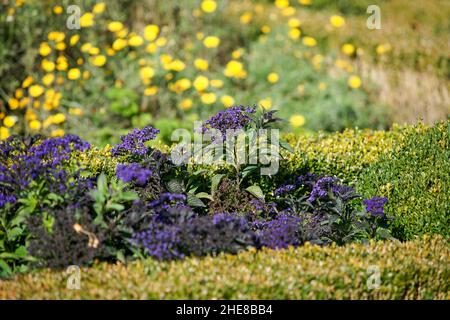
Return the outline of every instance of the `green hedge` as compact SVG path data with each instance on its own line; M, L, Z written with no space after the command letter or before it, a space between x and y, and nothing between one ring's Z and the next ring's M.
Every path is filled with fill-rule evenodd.
M0 299L262 299L449 299L450 285L447 280L450 276L448 264L450 253L448 242L441 237L430 238L426 236L420 239L405 243L395 242L373 242L368 245L360 245L354 244L343 247L323 247L308 245L299 248L275 251L268 250L243 252L237 255L221 255L217 257L193 258L175 262L161 262L150 260L135 262L127 266L102 263L91 268L81 270L81 290L65 289L68 276L65 272L40 271L36 273L18 276L14 279L0 282ZM380 283L379 289L369 289L366 282L375 272L369 268L379 267Z

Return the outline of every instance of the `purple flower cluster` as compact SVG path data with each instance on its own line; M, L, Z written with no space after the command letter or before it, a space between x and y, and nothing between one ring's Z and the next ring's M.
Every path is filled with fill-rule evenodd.
M252 226L257 230L259 230L257 234L261 245L273 249L287 248L289 246L296 246L300 245L300 227L301 219L297 216L286 214L279 214L275 219L268 221L256 220Z
M274 195L277 196L282 196L288 194L296 189L296 185L286 184L282 186L277 188L274 192Z
M143 144L148 141L153 140L160 131L156 129L151 126L147 126L142 129L135 129L131 132L126 135L121 136L121 143L117 144L111 151L114 156L117 156L125 154L130 154L138 156L143 156L148 153L150 149Z
M388 202L388 199L384 197L380 197L376 196L369 199L367 199L363 200L363 204L365 205L366 209L367 212L374 216L378 216L381 217L385 215L384 209L384 205Z
M141 186L145 185L149 178L153 174L151 170L143 167L137 163L133 163L129 164L118 164L116 168L116 174L118 178L127 183L132 181Z
M317 181L314 186L308 199L308 201L313 202L317 199L323 198L327 197L329 192L337 181L337 179L332 177L324 177L317 180Z
M226 136L227 130L236 130L245 128L252 120L250 114L256 113L256 107L235 106L224 110L220 111L209 119L205 121L201 128L201 132L204 133L210 132L212 129L219 130L225 140Z
M0 208L7 203L13 203L19 193L27 188L32 181L39 179L45 180L50 191L63 194L71 184L66 183L69 181L69 174L66 169L65 165L71 158L72 153L76 151L84 151L90 148L90 144L82 140L78 136L72 135L65 135L67 136L56 138L51 138L42 140L39 136L24 138L13 136L0 143ZM76 178L77 172L70 174Z

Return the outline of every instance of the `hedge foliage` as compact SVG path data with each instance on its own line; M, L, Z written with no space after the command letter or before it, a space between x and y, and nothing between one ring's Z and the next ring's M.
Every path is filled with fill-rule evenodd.
M81 269L81 290L66 290L67 273L45 270L17 277L11 280L0 282L0 299L263 299L450 299L449 268L450 251L447 240L442 237L425 237L404 243L396 242L372 242L368 245L353 244L342 247L321 247L312 245L275 251L266 249L260 252L248 251L235 255L226 255L222 254L217 257L194 258L173 262L160 262L150 259L132 263L127 266L121 264L115 265L103 263L88 269ZM375 274L374 266L379 268L381 282L379 289L369 289L367 285L370 276Z

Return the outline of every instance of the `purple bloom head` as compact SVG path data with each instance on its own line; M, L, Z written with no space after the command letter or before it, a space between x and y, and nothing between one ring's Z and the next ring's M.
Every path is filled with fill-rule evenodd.
M300 226L301 218L297 216L286 214L279 214L276 218L270 221L265 221L257 220L253 222L252 227L258 231L258 235L261 245L273 249L287 248L289 246L296 246L300 245Z
M324 198L328 196L329 189L330 190L337 180L336 178L330 177L324 177L317 180L317 181L314 186L308 199L308 201L313 202L317 199Z
M295 190L296 188L296 186L290 184L286 184L278 188L274 191L274 195L277 196L282 196L287 194Z
M388 199L384 197L380 197L376 196L374 198L368 199L363 200L363 204L365 205L366 209L366 211L372 215L372 216L381 217L385 215L384 209L384 205L388 202Z
M153 174L151 170L143 167L136 163L132 163L130 164L118 164L116 169L116 173L117 177L123 181L128 183L133 181L140 186L145 185L149 178Z
M118 156L124 154L132 154L138 156L142 156L148 153L150 149L143 144L148 141L153 140L160 131L150 126L147 126L142 129L135 129L131 132L124 136L121 136L121 143L117 144L111 151L114 156Z
M219 131L225 140L227 131L228 130L235 130L244 129L248 124L252 122L250 115L256 112L256 107L235 106L224 110L220 111L209 119L205 121L201 128L201 133L206 133L210 132L214 129Z

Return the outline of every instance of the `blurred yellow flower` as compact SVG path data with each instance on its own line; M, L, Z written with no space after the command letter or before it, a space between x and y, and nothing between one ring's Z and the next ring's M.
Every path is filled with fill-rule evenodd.
M267 77L267 81L271 83L277 83L279 80L279 75L277 73L273 72L271 73L269 73Z
M310 5L311 5L311 0L298 0L299 3L303 5L307 5L305 6Z
M100 14L104 12L106 7L106 4L103 2L98 2L100 3L96 3L93 8L92 11L95 14Z
M152 78L155 74L155 73L154 69L148 66L140 69L140 75L141 79L148 79Z
M31 76L27 76L22 83L22 88L26 88L30 86L33 82L33 78Z
M10 136L9 129L5 127L0 127L0 140L4 140L6 139Z
M193 83L194 88L198 91L200 92L205 90L209 85L209 79L206 77L201 75L196 77Z
M99 56L92 57L90 61L94 66L101 67L106 64L106 56L102 55L97 55Z
M153 86L146 88L144 91L144 95L148 96L152 96L157 94L158 90L158 87L154 86Z
M41 86L36 84L37 85L34 85L30 86L29 90L29 94L33 97L35 98L38 97L43 94L44 90L45 89Z
M53 11L56 15L60 15L63 11L63 8L60 6L58 5L53 7Z
M326 83L322 82L320 82L318 87L319 87L320 90L325 90L328 86Z
M194 60L194 65L197 69L201 71L205 71L208 70L209 64L207 60L199 58L198 58Z
M66 71L68 67L68 63L66 57L61 55L57 59L57 64L56 69L60 71Z
M361 87L362 82L359 76L353 75L348 79L348 84L350 88L356 89L360 87Z
M192 99L187 98L187 99L182 100L179 105L181 109L186 111L187 110L191 109L193 105L193 103Z
M289 31L288 35L291 39L295 40L299 38L301 34L301 31L299 29L295 28L291 28Z
M336 15L334 15L330 17L330 22L333 27L338 28L339 28L345 25L345 20L342 16Z
M204 38L204 34L201 32L197 32L196 35L197 40L202 40Z
M158 47L162 47L166 45L167 43L167 38L163 37L161 37L157 39L156 42L155 42Z
M92 48L93 47L91 43L87 42L88 43L84 43L81 47L80 50L83 52L89 52Z
M354 45L352 44L346 43L341 47L341 51L346 55L351 56L354 54L356 49Z
M47 42L42 42L40 45L39 50L39 54L42 56L47 56L51 53L51 49Z
M41 122L37 120L33 120L28 123L30 129L35 130L40 130L41 126Z
M178 80L174 83L169 84L169 89L177 93L180 93L190 88L191 86L191 82L189 79L183 78L179 80Z
M110 32L117 32L121 31L124 27L123 23L118 21L113 21L109 23L107 27Z
M261 32L265 34L269 33L271 30L271 28L267 25L265 25L261 27Z
M70 108L69 110L69 114L77 116L79 116L83 115L83 110L79 108Z
M224 71L224 75L228 77L243 78L245 78L247 74L241 62L234 60L230 60L227 64Z
M242 48L240 48L238 49L233 51L232 54L231 53L233 59L238 59L243 55L244 51Z
M217 99L215 94L213 93L205 93L201 95L201 101L205 104L211 104L215 103Z
M16 123L18 119L16 116L6 116L3 120L3 124L6 128L10 128L14 126Z
M24 97L24 98L20 100L20 104L19 106L20 108L24 108L28 105L30 100L29 101L29 97Z
M69 42L70 46L73 46L79 41L80 37L77 33L76 35L71 36Z
M225 96L222 96L220 100L225 107L227 108L233 106L235 102L234 98L228 95L223 95Z
M246 12L240 16L240 23L246 25L244 24L249 24L251 21L253 17L252 13L250 12Z
M178 59L172 61L166 65L166 70L170 70L174 71L179 72L185 69L186 66L184 62Z
M151 54L155 52L156 52L157 48L157 45L155 43L151 43L147 45L146 48L146 52L151 53Z
M46 59L43 59L41 63L41 67L44 71L48 72L52 72L55 68L55 63Z
M62 51L66 49L66 44L64 42L60 42L55 45L55 49L59 51Z
M14 110L18 108L19 106L19 100L18 100L15 98L10 98L8 101L9 108L12 110Z
M98 55L100 53L100 49L97 47L92 46L88 51L89 54L92 55Z
M53 73L49 73L45 75L42 78L42 83L46 86L48 86L52 84L55 78L54 74Z
M270 97L266 97L268 98L265 98L261 100L260 100L258 104L263 108L267 110L271 108L272 106L272 99Z
M217 7L217 3L215 1L211 0L203 0L201 4L201 9L206 13L211 13L215 11Z
M52 116L52 123L55 124L60 124L66 121L66 117L63 113L59 113Z
M52 31L48 33L48 40L54 41L56 42L60 42L64 41L65 37L65 36L64 32Z
M291 28L297 28L301 26L301 21L299 19L295 18L292 18L288 20L288 26Z
M281 14L284 16L291 16L295 14L296 10L294 7L288 6L290 7L287 7L283 9L282 8Z
M346 60L338 59L335 62L335 66L341 69L345 69L348 65L349 64Z
M275 0L275 6L280 9L285 8L289 6L289 0Z
M52 130L51 135L53 137L61 137L65 135L65 134L64 130L60 129L54 129L56 130Z
M159 33L159 29L160 30L158 25L147 25L144 30L144 38L148 41L152 41L156 39Z
M317 45L317 43L316 39L313 39L315 38L309 36L305 36L304 38L303 36L303 44L308 47L313 47Z
M216 48L220 43L220 39L218 37L214 36L207 36L203 41L204 46L207 48Z
M382 55L390 51L391 49L391 47L389 43L385 44L379 44L376 48L376 52L378 55Z
M300 127L304 125L305 123L305 119L303 115L297 114L296 115L292 115L289 120L291 125L294 127Z
M127 41L119 38L120 39L117 39L113 42L112 47L114 50L119 51L127 46Z
M94 25L94 16L92 13L88 12L84 14L80 17L80 26L83 27L90 27Z
M214 79L210 80L210 85L215 88L219 88L223 87L223 83L224 84L222 80L218 79Z
M72 68L68 71L67 75L68 79L72 80L76 80L76 79L80 78L81 74L80 70L77 68Z
M137 47L142 45L144 41L143 38L138 35L133 35L128 41L128 43L130 46Z

